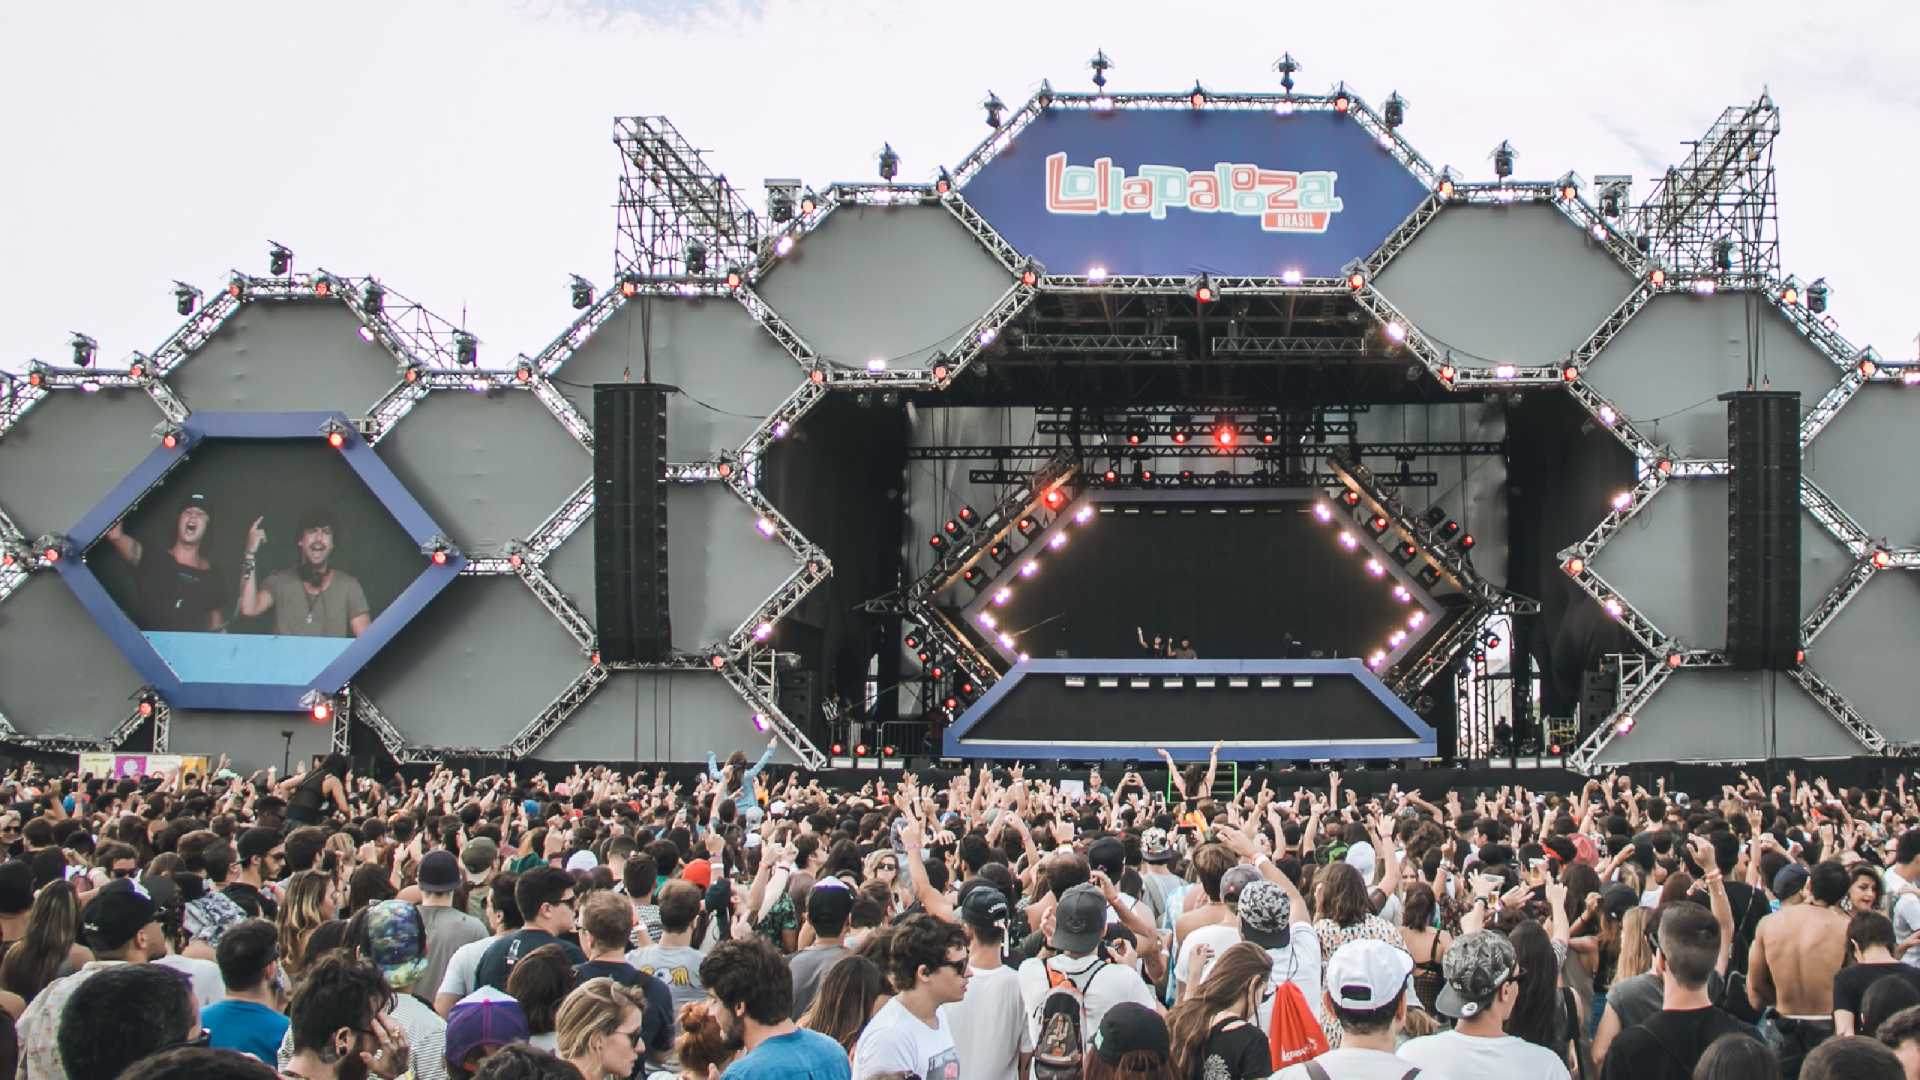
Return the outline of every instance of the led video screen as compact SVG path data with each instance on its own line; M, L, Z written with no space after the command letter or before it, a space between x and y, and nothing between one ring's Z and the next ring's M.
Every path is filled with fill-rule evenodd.
M1057 551L1035 547L1042 569L1028 579L1018 575L1019 558L996 579L989 595L1004 581L1013 587L1010 600L993 610L997 622L1030 657L1136 658L1187 649L1201 659L1352 657L1373 653L1414 608L1393 598L1391 582L1366 571L1367 555L1336 543L1339 527L1316 521L1308 502L1102 503L1084 525L1073 526L1069 543Z
M87 550L86 563L107 593L184 681L292 683L310 680L342 653L419 574L425 562L416 545L336 451L316 439L244 440L206 439Z

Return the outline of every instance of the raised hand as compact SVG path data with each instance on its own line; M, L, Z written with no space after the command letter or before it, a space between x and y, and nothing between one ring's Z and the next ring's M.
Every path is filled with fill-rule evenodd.
M248 530L245 543L245 553L250 556L256 554L258 550L266 541L268 537L262 526L264 521L264 515L255 519Z

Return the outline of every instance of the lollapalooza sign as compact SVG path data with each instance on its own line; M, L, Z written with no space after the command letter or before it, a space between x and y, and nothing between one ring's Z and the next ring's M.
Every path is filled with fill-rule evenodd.
M1069 165L1067 153L1057 152L1046 157L1045 196L1048 213L1065 215L1144 214L1155 220L1164 220L1169 209L1257 218L1261 229L1268 232L1322 234L1344 205L1334 189L1339 175L1331 170L1297 171L1265 168L1252 164L1218 162L1209 170L1191 170L1175 165L1141 164L1132 175L1103 156L1090 165Z
M1226 275L1339 277L1346 263L1370 255L1426 196L1426 187L1353 120L1328 112L1278 116L1262 111L1182 110L1126 111L1104 114L1078 109L1041 113L969 178L960 190L968 202L1022 255L1035 257L1053 274L1189 274L1203 271Z

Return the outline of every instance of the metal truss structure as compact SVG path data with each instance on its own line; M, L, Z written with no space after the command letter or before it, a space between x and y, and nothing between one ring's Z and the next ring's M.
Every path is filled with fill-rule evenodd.
M1749 105L1726 109L1694 147L1685 161L1668 169L1633 215L1638 233L1648 239L1653 257L1671 274L1741 274L1771 281L1780 277L1780 255L1772 146L1780 131L1780 114L1767 93Z
M759 255L761 224L733 186L707 168L702 156L664 116L633 116L615 120L613 138L622 162L616 210L615 273L660 276L683 274L694 277L752 263Z

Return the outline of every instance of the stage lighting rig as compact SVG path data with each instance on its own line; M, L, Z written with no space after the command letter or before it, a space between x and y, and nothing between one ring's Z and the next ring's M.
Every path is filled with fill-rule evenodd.
M1102 50L1097 49L1095 56L1087 63L1093 72L1092 81L1097 91L1103 92L1107 84L1105 72L1115 66Z
M75 330L70 341L73 365L79 368L89 367L95 358L97 351L97 342L91 337Z
M1713 256L1716 269L1722 274L1731 274L1734 267L1733 250L1734 246L1731 238L1723 235L1713 243Z
M1194 296L1197 303L1202 305L1211 303L1218 298L1218 293L1209 274L1201 273L1195 280L1193 288Z
M1383 120L1387 128L1391 131L1396 129L1404 123L1406 111L1410 104L1396 90L1383 102Z
M154 428L154 434L164 448L171 450L180 448L186 442L186 433L180 425L171 421L163 421Z
M1342 81L1336 85L1333 100L1333 107L1336 113L1346 114L1350 109L1352 100L1351 95Z
M985 119L988 126L993 129L997 130L1001 128L1006 107L993 91L989 91L988 97L980 104L985 111Z
M1823 277L1817 279L1807 286L1806 295L1807 310L1814 315L1825 313L1830 297L1830 287Z
M941 195L947 194L952 190L953 180L948 170L943 165L939 171L935 184L935 192Z
M332 697L317 690L309 690L300 700L300 704L307 712L315 723L327 723L333 719L335 706Z
M878 156L878 173L884 182L891 183L898 174L900 162L899 156L893 149L889 143L883 143L883 147Z
M706 272L708 251L704 243L696 238L688 239L683 251L683 261L686 271L690 275L700 275Z
M1273 69L1281 74L1281 86L1285 95L1290 96L1295 84L1293 75L1301 69L1301 65L1288 53L1283 53L1282 57L1274 63Z
M177 314L183 317L191 315L198 307L202 298L202 292L192 285L177 280L173 283Z
M361 300L364 311L369 315L379 315L383 310L385 290L376 280L369 278L363 287Z
M468 332L463 330L456 330L453 335L456 361L459 365L469 367L477 367L478 361L477 351L478 339Z
M1503 183L1512 176L1517 152L1508 141L1504 140L1490 155L1493 162L1496 177Z
M591 306L594 300L595 289L591 282L578 274L570 276L570 295L571 305L574 310L583 310Z
M800 185L798 180L769 179L765 183L769 190L768 199L768 216L776 224L785 224L794 218L796 210L796 194Z
M270 275L277 278L282 277L287 277L291 272L293 257L292 251L284 245L274 241L269 241L270 245L269 256L269 267Z
M1197 109L1205 107L1207 95L1202 84L1197 79L1188 97L1190 107Z

